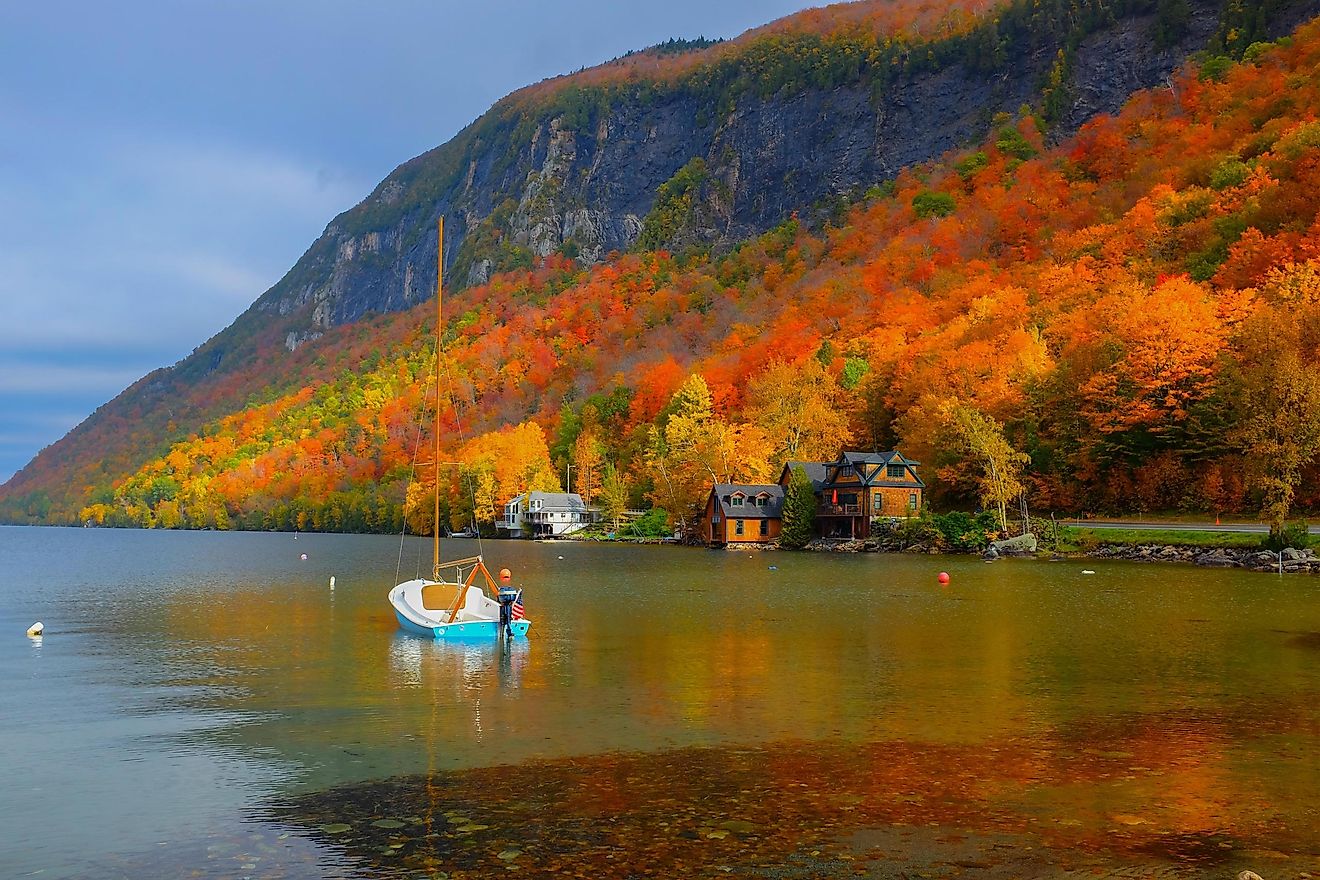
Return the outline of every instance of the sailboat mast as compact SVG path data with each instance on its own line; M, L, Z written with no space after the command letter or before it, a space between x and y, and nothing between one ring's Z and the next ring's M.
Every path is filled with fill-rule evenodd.
M437 256L437 283L436 292L437 314L435 341L436 354L435 361L435 377L436 399L433 430L434 440L434 508L433 531L433 566L435 579L439 581L440 557L440 446L440 411L442 308L443 260L443 237L444 219L442 215L437 221L438 233Z

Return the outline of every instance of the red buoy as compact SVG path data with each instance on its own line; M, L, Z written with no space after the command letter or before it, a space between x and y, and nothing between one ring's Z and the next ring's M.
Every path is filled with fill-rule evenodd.
M946 572L941 571L938 575L938 582L942 585L947 585L950 581L950 575Z

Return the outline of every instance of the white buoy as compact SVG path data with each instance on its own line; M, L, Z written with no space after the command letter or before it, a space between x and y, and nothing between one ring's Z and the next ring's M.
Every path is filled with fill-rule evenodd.
M557 558L560 560L562 560L565 558L561 555L560 554Z
M27 633L28 637L40 637L44 631L44 626L41 622L37 622L28 628Z
M336 580L335 576L330 576L329 581L329 587L332 592L335 588Z
M308 558L307 554L304 553L300 555L300 559L304 561Z
M1087 569L1089 570L1082 570L1081 574L1086 575L1094 575L1095 571L1091 570Z

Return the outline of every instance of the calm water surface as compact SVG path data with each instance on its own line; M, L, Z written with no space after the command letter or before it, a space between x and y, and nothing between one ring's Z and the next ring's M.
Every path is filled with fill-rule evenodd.
M390 809L380 785L446 779L457 787L520 773L577 791L607 764L632 779L610 811L656 824L646 808L697 798L665 789L679 778L734 774L702 798L757 790L749 780L771 761L796 780L805 765L785 754L819 762L816 773L752 796L779 814L851 810L852 821L820 820L859 858L927 860L950 876L992 863L915 855L953 843L883 837L907 826L955 827L964 835L1029 834L1048 848L1092 852L1091 869L1130 863L1228 876L1223 850L1271 879L1320 869L1320 580L1166 565L725 552L673 548L486 542L486 556L524 586L532 638L509 646L441 644L399 635L384 596L394 581L400 541L391 537L3 528L0 542L0 876L277 877L439 876L444 857L422 863L404 829L390 839L346 844L324 830L342 800L345 825L396 813L417 826L437 801ZM826 876L785 838L755 857L795 876ZM710 832L697 821L689 838L716 847L746 832ZM403 548L409 577L430 545L410 540ZM845 757L873 769L864 781L847 776ZM810 800L831 790L818 775L835 777L839 803ZM489 809L506 806L498 786L484 784ZM614 842L614 867L629 862L629 845ZM474 553L475 542L451 542L446 555ZM39 642L22 634L37 619L47 628ZM948 589L935 583L940 568L953 574ZM1050 870L1019 861L1013 873ZM917 795L885 799L908 784Z

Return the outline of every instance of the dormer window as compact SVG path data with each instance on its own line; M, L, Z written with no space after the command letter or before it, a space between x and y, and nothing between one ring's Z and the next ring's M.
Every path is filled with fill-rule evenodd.
M744 496L741 494L733 494L730 503L732 507L741 507L744 503Z
M755 505L758 507L763 507L767 506L768 500L768 496L763 493L756 496L755 501Z

